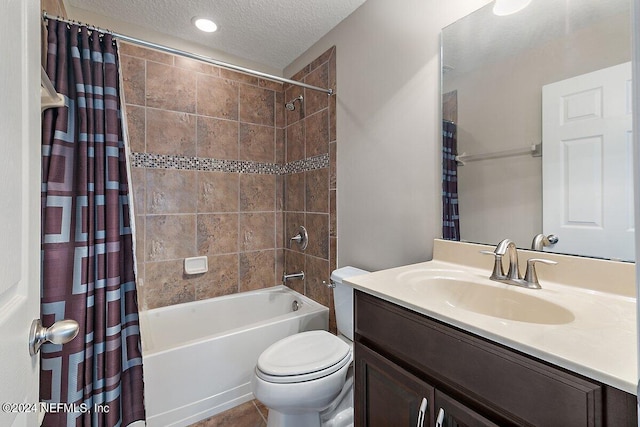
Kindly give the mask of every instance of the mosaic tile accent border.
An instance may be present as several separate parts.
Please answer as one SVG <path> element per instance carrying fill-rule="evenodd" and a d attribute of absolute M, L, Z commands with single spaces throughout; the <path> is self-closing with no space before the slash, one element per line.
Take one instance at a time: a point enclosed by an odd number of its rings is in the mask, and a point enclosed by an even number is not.
<path fill-rule="evenodd" d="M 131 153 L 131 166 L 139 168 L 189 170 L 200 171 L 212 171 L 234 173 L 250 173 L 259 174 L 282 175 L 297 173 L 330 167 L 329 166 L 329 154 L 324 154 L 317 156 L 288 163 L 284 165 L 273 163 L 266 163 L 246 161 L 230 160 L 224 160 L 209 158 L 155 154 L 149 153 Z"/>
<path fill-rule="evenodd" d="M 304 172 L 319 169 L 325 168 L 329 167 L 329 153 L 320 155 L 287 163 L 287 164 L 281 166 L 282 169 L 281 174 L 290 174 Z"/>

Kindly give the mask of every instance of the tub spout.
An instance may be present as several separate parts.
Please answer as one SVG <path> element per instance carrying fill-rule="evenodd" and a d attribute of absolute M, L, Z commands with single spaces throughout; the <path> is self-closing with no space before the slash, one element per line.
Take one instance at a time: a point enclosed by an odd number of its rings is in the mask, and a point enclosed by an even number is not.
<path fill-rule="evenodd" d="M 284 273 L 282 277 L 282 284 L 285 285 L 288 280 L 293 279 L 297 279 L 304 280 L 305 275 L 304 271 L 300 271 L 302 272 L 289 274 Z"/>

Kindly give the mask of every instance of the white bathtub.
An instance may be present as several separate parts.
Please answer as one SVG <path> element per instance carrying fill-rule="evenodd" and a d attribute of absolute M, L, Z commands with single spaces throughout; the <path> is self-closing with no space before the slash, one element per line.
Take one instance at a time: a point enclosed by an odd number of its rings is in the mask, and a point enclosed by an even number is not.
<path fill-rule="evenodd" d="M 146 417 L 148 426 L 185 426 L 236 406 L 253 398 L 250 387 L 250 379 L 258 357 L 271 344 L 289 335 L 304 331 L 328 328 L 328 308 L 323 306 L 284 286 L 263 289 L 140 312 L 140 321 L 143 351 Z M 291 308 L 295 300 L 300 308 L 296 311 Z"/>

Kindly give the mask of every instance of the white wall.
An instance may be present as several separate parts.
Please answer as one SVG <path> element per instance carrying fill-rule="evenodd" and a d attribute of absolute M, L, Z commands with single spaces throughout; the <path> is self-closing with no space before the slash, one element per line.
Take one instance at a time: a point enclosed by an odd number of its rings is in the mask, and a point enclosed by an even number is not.
<path fill-rule="evenodd" d="M 283 71 L 285 76 L 290 76 L 334 44 L 337 56 L 338 244 L 338 266 L 350 265 L 375 270 L 432 259 L 433 238 L 441 237 L 440 130 L 440 29 L 486 4 L 488 0 L 369 0 Z"/>

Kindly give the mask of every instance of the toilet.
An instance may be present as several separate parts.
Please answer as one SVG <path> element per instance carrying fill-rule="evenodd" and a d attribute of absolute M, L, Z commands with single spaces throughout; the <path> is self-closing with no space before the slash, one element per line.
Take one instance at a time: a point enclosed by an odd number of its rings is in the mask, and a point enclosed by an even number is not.
<path fill-rule="evenodd" d="M 347 278 L 369 272 L 352 267 L 344 267 L 334 271 L 331 276 L 331 280 L 335 287 L 333 292 L 338 336 L 323 330 L 308 331 L 288 336 L 267 348 L 259 357 L 251 383 L 254 396 L 269 408 L 267 427 L 296 427 L 345 426 L 353 424 L 353 379 L 350 370 L 353 359 L 353 289 L 342 281 Z"/>

